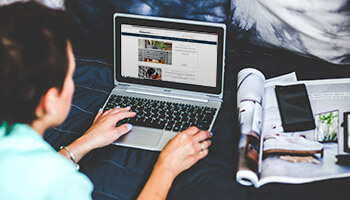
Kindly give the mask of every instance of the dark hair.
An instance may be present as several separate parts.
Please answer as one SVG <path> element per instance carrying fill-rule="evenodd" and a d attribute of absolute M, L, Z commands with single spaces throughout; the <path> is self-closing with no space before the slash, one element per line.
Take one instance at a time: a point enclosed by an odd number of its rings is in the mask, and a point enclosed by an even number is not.
<path fill-rule="evenodd" d="M 0 123 L 7 122 L 8 127 L 16 123 L 31 123 L 36 119 L 35 110 L 42 96 L 52 87 L 56 87 L 61 91 L 68 69 L 67 41 L 71 38 L 72 30 L 69 17 L 64 11 L 52 9 L 33 1 L 28 2 L 19 2 L 5 6 L 0 7 L 0 92 L 1 96 L 0 101 Z"/>

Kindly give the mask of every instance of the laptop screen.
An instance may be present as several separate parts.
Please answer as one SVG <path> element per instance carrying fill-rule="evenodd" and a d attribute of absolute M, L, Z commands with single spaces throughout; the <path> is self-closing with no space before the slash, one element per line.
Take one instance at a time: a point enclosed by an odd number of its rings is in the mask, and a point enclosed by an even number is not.
<path fill-rule="evenodd" d="M 115 22 L 115 51 L 116 77 L 118 82 L 123 82 L 132 83 L 169 88 L 218 94 L 221 92 L 222 83 L 223 31 L 221 27 L 165 21 L 154 19 L 145 19 L 124 17 L 118 16 Z"/>

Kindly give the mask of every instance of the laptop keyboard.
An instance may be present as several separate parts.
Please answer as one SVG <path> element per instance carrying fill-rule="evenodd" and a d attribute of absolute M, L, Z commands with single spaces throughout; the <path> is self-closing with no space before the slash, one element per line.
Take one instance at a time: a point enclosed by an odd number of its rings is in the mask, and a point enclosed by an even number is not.
<path fill-rule="evenodd" d="M 136 113 L 135 117 L 122 120 L 117 123 L 117 126 L 126 123 L 130 123 L 135 126 L 141 126 L 177 132 L 183 131 L 189 127 L 195 126 L 203 130 L 208 130 L 216 111 L 216 108 L 207 107 L 185 104 L 163 101 L 141 98 L 122 96 L 112 94 L 109 99 L 104 109 L 106 111 L 113 108 L 117 106 L 123 107 L 130 106 L 132 111 Z"/>

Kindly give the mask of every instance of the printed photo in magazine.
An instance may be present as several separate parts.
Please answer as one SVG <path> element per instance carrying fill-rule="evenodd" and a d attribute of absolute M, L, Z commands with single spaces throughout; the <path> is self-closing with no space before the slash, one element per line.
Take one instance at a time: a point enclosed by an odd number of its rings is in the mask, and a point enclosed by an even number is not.
<path fill-rule="evenodd" d="M 345 177 L 350 176 L 350 166 L 338 162 L 337 155 L 347 153 L 346 148 L 348 143 L 347 132 L 349 130 L 344 129 L 344 119 L 348 119 L 346 114 L 350 111 L 350 79 L 332 79 L 305 81 L 298 81 L 295 72 L 266 80 L 264 75 L 258 70 L 251 68 L 247 68 L 240 71 L 237 78 L 237 106 L 238 118 L 241 130 L 241 138 L 239 144 L 239 164 L 236 176 L 236 180 L 243 185 L 252 185 L 259 187 L 265 184 L 273 182 L 297 184 L 327 179 Z M 290 85 L 305 84 L 315 124 L 315 128 L 292 132 L 286 132 L 283 127 L 279 107 L 276 96 L 275 89 L 276 86 L 292 86 Z M 295 107 L 295 112 L 298 112 L 299 108 Z M 290 106 L 294 106 L 292 102 Z"/>

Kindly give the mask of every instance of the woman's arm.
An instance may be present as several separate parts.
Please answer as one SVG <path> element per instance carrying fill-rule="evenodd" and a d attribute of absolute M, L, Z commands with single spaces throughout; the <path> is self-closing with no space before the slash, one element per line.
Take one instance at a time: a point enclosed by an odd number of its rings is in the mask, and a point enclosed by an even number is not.
<path fill-rule="evenodd" d="M 212 137 L 209 131 L 202 131 L 195 127 L 192 127 L 176 135 L 166 146 L 161 153 L 148 181 L 138 197 L 139 200 L 148 199 L 156 200 L 165 199 L 170 188 L 176 176 L 193 165 L 199 160 L 205 157 L 208 153 L 208 148 L 211 144 L 211 140 L 207 140 Z"/>
<path fill-rule="evenodd" d="M 98 112 L 91 127 L 86 131 L 86 133 L 66 147 L 73 153 L 75 157 L 75 161 L 77 162 L 89 152 L 94 149 L 106 146 L 118 139 L 118 138 L 131 130 L 132 126 L 131 124 L 124 124 L 117 127 L 115 126 L 117 122 L 125 118 L 133 117 L 137 114 L 130 111 L 130 107 L 122 108 L 118 107 L 107 111 L 103 113 L 102 110 Z M 69 152 L 65 149 L 58 151 L 68 159 L 71 159 Z"/>

